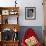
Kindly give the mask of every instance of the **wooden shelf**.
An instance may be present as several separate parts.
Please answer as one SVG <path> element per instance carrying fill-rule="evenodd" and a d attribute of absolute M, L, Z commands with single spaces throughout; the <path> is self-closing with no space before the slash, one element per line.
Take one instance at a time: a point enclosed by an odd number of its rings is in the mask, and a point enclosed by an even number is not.
<path fill-rule="evenodd" d="M 0 20 L 1 20 L 1 24 L 0 23 L 1 41 L 0 41 L 0 46 L 18 46 L 18 42 L 20 41 L 17 39 L 17 42 L 16 39 L 15 39 L 15 41 L 12 40 L 15 38 L 15 33 L 18 33 L 19 30 L 20 28 L 19 24 L 18 24 L 18 17 L 19 17 L 19 7 L 0 7 L 0 17 L 1 19 Z M 12 29 L 10 31 L 14 31 L 14 33 L 12 35 L 14 34 L 14 36 L 13 39 L 11 39 L 9 41 L 6 40 L 6 41 L 3 39 L 2 34 L 5 35 L 3 34 L 4 32 L 3 33 L 4 29 Z M 10 24 L 8 23 L 8 18 L 7 17 L 9 17 L 9 16 L 14 16 L 15 17 L 17 16 L 16 20 L 17 20 L 17 24 Z M 18 38 L 17 34 L 16 34 L 16 38 Z M 12 38 L 12 37 L 9 37 Z M 10 36 L 12 36 L 10 35 Z M 5 18 L 6 18 L 6 19 Z M 16 21 L 15 21 L 16 22 Z M 8 34 L 7 34 L 8 35 Z"/>
<path fill-rule="evenodd" d="M 19 40 L 14 40 L 16 41 L 9 40 L 11 41 L 3 41 L 4 42 L 6 43 L 11 42 L 9 43 L 15 42 L 19 42 Z M 1 41 L 1 42 L 2 42 L 2 41 Z"/>
<path fill-rule="evenodd" d="M 1 31 L 6 28 L 9 28 L 13 30 L 13 32 L 15 28 L 17 31 L 18 32 L 20 28 L 21 27 L 17 24 L 0 24 Z"/>
<path fill-rule="evenodd" d="M 0 45 L 7 46 L 18 46 L 18 42 L 20 41 L 4 41 L 6 42 L 3 41 L 2 43 L 2 40 Z"/>

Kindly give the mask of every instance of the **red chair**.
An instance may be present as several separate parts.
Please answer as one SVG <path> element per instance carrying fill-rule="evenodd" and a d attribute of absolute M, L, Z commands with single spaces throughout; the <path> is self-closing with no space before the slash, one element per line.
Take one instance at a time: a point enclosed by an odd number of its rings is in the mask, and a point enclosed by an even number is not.
<path fill-rule="evenodd" d="M 25 40 L 33 36 L 37 39 L 37 35 L 36 34 L 33 30 L 34 29 L 31 28 L 27 29 L 27 31 L 25 33 L 24 37 L 22 39 L 21 46 L 27 46 L 25 42 Z M 34 46 L 41 46 L 40 42 L 37 40 L 38 41 L 36 45 Z"/>

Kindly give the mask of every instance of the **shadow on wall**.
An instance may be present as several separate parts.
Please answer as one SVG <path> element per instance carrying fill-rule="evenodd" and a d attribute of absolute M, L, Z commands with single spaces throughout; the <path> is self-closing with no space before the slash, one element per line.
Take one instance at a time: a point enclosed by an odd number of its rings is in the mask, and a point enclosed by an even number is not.
<path fill-rule="evenodd" d="M 43 33 L 42 26 L 21 26 L 20 29 L 19 35 L 20 43 L 22 39 L 25 32 L 28 28 L 31 28 L 35 31 L 40 42 L 43 43 L 43 35 L 42 31 Z"/>

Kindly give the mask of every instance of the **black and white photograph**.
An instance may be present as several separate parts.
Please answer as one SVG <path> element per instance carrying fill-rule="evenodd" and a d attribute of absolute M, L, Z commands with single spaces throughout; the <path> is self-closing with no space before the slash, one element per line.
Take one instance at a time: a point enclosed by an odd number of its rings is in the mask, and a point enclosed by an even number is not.
<path fill-rule="evenodd" d="M 25 7 L 25 19 L 29 20 L 33 20 L 36 19 L 36 8 L 34 7 Z"/>

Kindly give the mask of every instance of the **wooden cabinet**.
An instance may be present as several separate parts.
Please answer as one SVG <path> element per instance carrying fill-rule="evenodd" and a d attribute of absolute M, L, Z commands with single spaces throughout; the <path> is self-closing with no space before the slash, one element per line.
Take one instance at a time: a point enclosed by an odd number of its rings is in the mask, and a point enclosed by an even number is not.
<path fill-rule="evenodd" d="M 18 31 L 19 31 L 19 23 L 18 23 L 18 18 L 19 18 L 19 7 L 0 7 L 0 32 L 2 33 L 0 35 L 1 35 L 1 38 L 0 39 L 2 40 L 0 41 L 0 46 L 18 46 L 19 39 L 16 40 L 16 37 L 18 37 L 17 35 L 18 35 Z M 3 38 L 2 35 L 4 35 Z M 7 36 L 5 36 L 5 35 L 7 35 Z M 6 37 L 4 38 L 4 36 Z M 11 39 L 9 39 L 11 37 Z M 12 35 L 11 32 L 12 32 Z M 9 17 L 11 17 L 9 18 Z M 6 32 L 6 34 L 5 33 Z M 8 39 L 8 41 L 7 40 Z M 4 34 L 5 34 L 5 35 Z M 5 39 L 6 39 L 6 40 Z"/>

